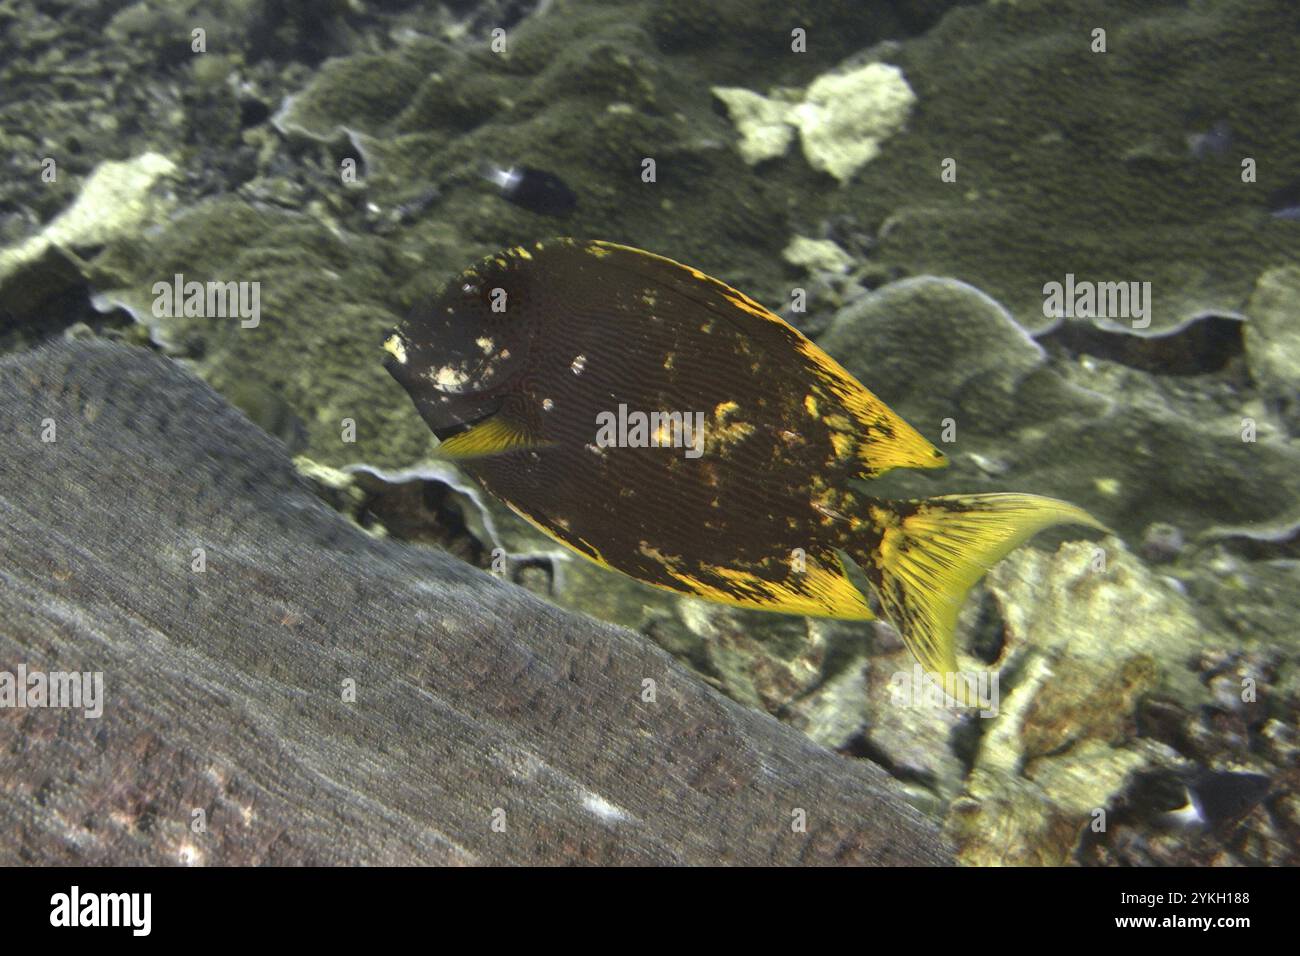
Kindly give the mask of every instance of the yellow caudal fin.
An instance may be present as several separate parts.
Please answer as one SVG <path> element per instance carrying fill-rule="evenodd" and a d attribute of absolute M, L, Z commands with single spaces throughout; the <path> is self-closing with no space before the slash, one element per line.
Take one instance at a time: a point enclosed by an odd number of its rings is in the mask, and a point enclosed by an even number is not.
<path fill-rule="evenodd" d="M 1081 508 L 1059 500 L 1027 494 L 997 493 L 977 495 L 949 495 L 913 501 L 874 500 L 866 507 L 873 538 L 878 535 L 874 549 L 855 558 L 875 588 L 885 617 L 893 624 L 916 659 L 941 682 L 946 692 L 960 703 L 971 703 L 967 682 L 958 674 L 955 641 L 956 621 L 967 591 L 991 566 L 1038 531 L 1057 524 L 1078 524 L 1105 531 L 1109 530 Z"/>

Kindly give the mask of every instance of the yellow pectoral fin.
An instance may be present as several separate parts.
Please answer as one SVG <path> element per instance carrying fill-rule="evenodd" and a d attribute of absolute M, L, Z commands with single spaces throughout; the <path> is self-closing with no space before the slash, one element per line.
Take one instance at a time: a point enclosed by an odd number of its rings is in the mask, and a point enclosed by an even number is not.
<path fill-rule="evenodd" d="M 450 460 L 479 458 L 516 450 L 546 447 L 549 443 L 540 441 L 528 433 L 526 428 L 497 415 L 445 440 L 437 447 L 437 457 Z"/>

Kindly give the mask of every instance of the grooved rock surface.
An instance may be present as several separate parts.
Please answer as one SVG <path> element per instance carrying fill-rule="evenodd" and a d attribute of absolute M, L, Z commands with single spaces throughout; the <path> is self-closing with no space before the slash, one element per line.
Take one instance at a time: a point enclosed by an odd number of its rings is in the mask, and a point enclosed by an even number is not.
<path fill-rule="evenodd" d="M 952 858 L 932 824 L 901 800 L 890 778 L 873 764 L 836 757 L 775 720 L 724 699 L 647 641 L 625 630 L 566 613 L 443 554 L 370 537 L 318 502 L 294 473 L 281 447 L 181 367 L 146 351 L 95 342 L 51 347 L 0 360 L 0 670 L 103 672 L 103 716 L 66 708 L 0 708 L 0 863 L 945 863 Z M 806 811 L 806 833 L 792 826 L 797 808 Z M 206 571 L 194 571 L 195 549 L 202 549 Z M 647 680 L 654 682 L 655 701 L 643 700 Z"/>

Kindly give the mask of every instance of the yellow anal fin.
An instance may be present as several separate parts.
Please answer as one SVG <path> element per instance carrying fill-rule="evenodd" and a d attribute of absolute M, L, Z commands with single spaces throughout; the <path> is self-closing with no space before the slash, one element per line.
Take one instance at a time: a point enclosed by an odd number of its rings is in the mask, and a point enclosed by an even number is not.
<path fill-rule="evenodd" d="M 973 703 L 971 687 L 957 669 L 954 627 L 967 591 L 996 562 L 1041 529 L 1058 524 L 1078 524 L 1102 530 L 1109 530 L 1085 511 L 1066 502 L 1028 494 L 947 495 L 918 501 L 874 501 L 868 508 L 873 526 L 883 534 L 873 554 L 855 557 L 876 587 L 884 614 L 899 631 L 908 649 L 960 704 Z"/>
<path fill-rule="evenodd" d="M 792 567 L 786 579 L 776 580 L 733 568 L 707 567 L 708 575 L 716 584 L 702 579 L 696 574 L 669 568 L 669 573 L 694 595 L 715 602 L 749 609 L 812 617 L 828 617 L 847 620 L 870 620 L 875 618 L 864 596 L 849 580 L 837 558 L 833 559 L 834 567 L 824 566 L 811 556 L 801 567 Z"/>
<path fill-rule="evenodd" d="M 496 415 L 443 441 L 437 448 L 437 457 L 450 460 L 479 458 L 516 450 L 546 447 L 547 443 L 539 441 L 529 434 L 525 428 L 500 416 Z"/>

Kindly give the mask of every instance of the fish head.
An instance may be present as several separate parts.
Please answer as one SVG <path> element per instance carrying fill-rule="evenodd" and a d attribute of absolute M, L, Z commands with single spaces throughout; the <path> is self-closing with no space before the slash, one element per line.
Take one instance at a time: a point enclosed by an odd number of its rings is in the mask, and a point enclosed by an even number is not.
<path fill-rule="evenodd" d="M 529 300 L 527 277 L 516 258 L 494 257 L 460 274 L 431 302 L 416 306 L 401 325 L 389 332 L 383 343 L 386 369 L 403 387 L 440 440 L 495 413 L 525 369 L 539 317 Z"/>

